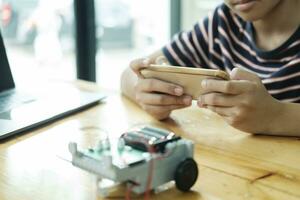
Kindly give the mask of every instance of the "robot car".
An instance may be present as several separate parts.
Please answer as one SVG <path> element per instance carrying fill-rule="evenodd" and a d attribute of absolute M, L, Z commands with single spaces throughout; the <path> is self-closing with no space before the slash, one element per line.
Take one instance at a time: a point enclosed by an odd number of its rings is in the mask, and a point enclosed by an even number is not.
<path fill-rule="evenodd" d="M 81 151 L 74 142 L 69 144 L 69 150 L 72 155 L 72 164 L 75 166 L 93 173 L 100 179 L 107 179 L 117 183 L 126 183 L 128 188 L 134 185 L 131 190 L 136 194 L 140 194 L 144 193 L 148 190 L 153 190 L 173 180 L 177 188 L 182 191 L 189 191 L 196 181 L 198 174 L 198 168 L 196 163 L 193 158 L 194 145 L 192 141 L 176 136 L 173 132 L 163 129 L 151 126 L 141 126 L 143 127 L 134 128 L 126 132 L 119 138 L 114 141 L 107 139 L 101 140 L 95 147 Z"/>

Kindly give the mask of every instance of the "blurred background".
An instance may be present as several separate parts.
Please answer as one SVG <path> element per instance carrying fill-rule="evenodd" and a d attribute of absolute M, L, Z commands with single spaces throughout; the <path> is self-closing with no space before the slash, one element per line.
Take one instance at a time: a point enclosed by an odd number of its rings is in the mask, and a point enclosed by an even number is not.
<path fill-rule="evenodd" d="M 189 30 L 199 20 L 205 16 L 217 6 L 223 0 L 191 0 L 185 1 L 181 0 L 0 0 L 0 25 L 10 63 L 16 83 L 21 85 L 23 81 L 35 81 L 48 79 L 73 80 L 80 76 L 80 69 L 94 68 L 95 73 L 89 75 L 83 79 L 95 81 L 103 87 L 114 90 L 119 88 L 120 75 L 132 59 L 144 56 L 160 48 L 169 41 L 174 34 L 182 30 Z M 78 56 L 78 48 L 82 48 L 75 42 L 81 39 L 82 35 L 76 34 L 76 27 L 79 23 L 75 20 L 92 20 L 94 40 L 96 48 L 95 54 L 88 58 Z M 83 10 L 84 16 L 79 16 L 74 7 L 75 2 L 79 5 L 87 2 L 95 12 L 89 19 L 89 10 Z M 94 59 L 96 64 L 92 64 L 88 62 L 78 63 L 78 59 Z M 83 47 L 89 49 L 88 44 Z M 79 9 L 86 9 L 79 6 Z"/>

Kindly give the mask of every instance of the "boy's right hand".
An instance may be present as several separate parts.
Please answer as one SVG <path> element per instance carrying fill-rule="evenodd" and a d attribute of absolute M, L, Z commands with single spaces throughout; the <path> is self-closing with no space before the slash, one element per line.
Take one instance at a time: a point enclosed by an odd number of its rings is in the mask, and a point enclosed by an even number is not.
<path fill-rule="evenodd" d="M 166 119 L 170 114 L 173 110 L 182 108 L 190 106 L 192 101 L 192 97 L 185 95 L 182 87 L 178 85 L 156 79 L 145 79 L 140 73 L 140 68 L 145 68 L 152 64 L 149 59 L 138 59 L 131 62 L 130 66 L 132 70 L 136 73 L 138 77 L 138 81 L 135 87 L 135 99 L 138 104 L 147 112 L 156 118 L 160 120 Z"/>

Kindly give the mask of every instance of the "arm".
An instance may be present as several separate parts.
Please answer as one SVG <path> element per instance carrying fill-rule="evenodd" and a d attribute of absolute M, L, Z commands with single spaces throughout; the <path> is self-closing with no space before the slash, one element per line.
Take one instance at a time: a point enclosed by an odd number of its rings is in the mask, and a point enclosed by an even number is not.
<path fill-rule="evenodd" d="M 277 118 L 274 122 L 274 123 L 271 129 L 270 128 L 270 133 L 274 135 L 289 136 L 296 136 L 300 137 L 300 122 L 299 124 L 300 116 L 300 104 L 292 103 L 285 103 L 281 102 L 283 108 L 281 114 L 277 116 Z"/>
<path fill-rule="evenodd" d="M 137 85 L 138 78 L 136 74 L 129 68 L 126 68 L 123 72 L 121 76 L 121 86 L 120 86 L 122 94 L 126 96 L 128 98 L 134 101 L 135 101 L 135 90 L 134 90 L 136 83 Z"/>

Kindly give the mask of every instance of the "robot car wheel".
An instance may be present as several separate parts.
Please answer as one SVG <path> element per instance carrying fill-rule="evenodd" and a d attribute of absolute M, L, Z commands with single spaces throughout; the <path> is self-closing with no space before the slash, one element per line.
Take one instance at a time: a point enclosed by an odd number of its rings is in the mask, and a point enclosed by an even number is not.
<path fill-rule="evenodd" d="M 178 165 L 176 170 L 175 173 L 175 178 L 174 178 L 177 189 L 182 190 L 180 191 L 186 192 L 190 190 L 190 189 L 195 183 L 197 179 L 198 175 L 198 170 L 197 163 L 191 158 L 187 158 L 187 159 L 183 161 Z"/>

